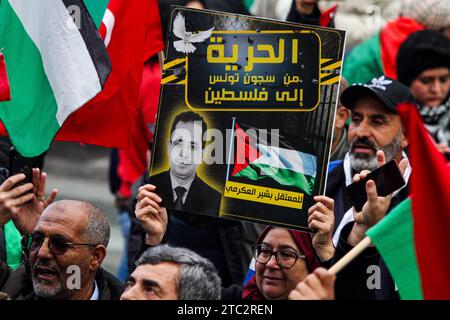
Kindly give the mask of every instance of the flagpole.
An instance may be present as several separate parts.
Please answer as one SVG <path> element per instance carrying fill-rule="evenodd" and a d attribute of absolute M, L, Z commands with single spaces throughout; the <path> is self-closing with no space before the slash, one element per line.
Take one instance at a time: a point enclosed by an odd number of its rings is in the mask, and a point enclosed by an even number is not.
<path fill-rule="evenodd" d="M 229 175 L 231 159 L 232 149 L 233 144 L 234 136 L 235 127 L 236 117 L 232 117 L 232 131 L 230 141 L 230 145 L 228 159 L 227 173 L 226 177 L 226 181 L 230 180 L 229 179 Z"/>
<path fill-rule="evenodd" d="M 366 237 L 360 242 L 343 257 L 328 270 L 331 274 L 335 275 L 339 272 L 358 256 L 366 249 L 372 244 L 370 237 Z"/>
<path fill-rule="evenodd" d="M 165 69 L 163 68 L 165 59 L 164 55 L 164 51 L 162 50 L 157 53 L 158 59 L 160 66 L 162 72 Z"/>

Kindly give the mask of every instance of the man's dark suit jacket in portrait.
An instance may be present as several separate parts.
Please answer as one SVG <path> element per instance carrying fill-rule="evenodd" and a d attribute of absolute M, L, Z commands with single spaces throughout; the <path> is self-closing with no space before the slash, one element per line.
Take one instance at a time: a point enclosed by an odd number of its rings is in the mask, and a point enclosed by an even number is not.
<path fill-rule="evenodd" d="M 218 217 L 218 214 L 220 207 L 221 194 L 206 183 L 196 175 L 188 191 L 182 210 L 186 212 L 195 213 L 202 213 L 211 216 Z M 173 209 L 175 201 L 169 171 L 165 171 L 150 178 L 150 183 L 157 187 L 155 193 L 161 197 L 163 201 L 162 205 Z"/>

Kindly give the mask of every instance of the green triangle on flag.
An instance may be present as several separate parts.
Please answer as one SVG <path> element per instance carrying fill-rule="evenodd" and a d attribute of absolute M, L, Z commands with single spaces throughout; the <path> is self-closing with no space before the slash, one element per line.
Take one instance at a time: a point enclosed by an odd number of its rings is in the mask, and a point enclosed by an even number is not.
<path fill-rule="evenodd" d="M 97 27 L 97 29 L 101 27 L 100 26 L 106 10 L 110 1 L 111 0 L 83 0 L 94 22 Z"/>

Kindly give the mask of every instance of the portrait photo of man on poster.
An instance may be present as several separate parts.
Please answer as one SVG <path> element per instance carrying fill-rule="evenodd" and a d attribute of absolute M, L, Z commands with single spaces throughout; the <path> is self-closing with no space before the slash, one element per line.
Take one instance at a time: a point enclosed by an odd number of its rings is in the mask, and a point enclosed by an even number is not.
<path fill-rule="evenodd" d="M 201 115 L 192 111 L 186 111 L 177 115 L 172 122 L 168 146 L 168 160 L 170 169 L 151 177 L 151 181 L 157 186 L 159 186 L 159 194 L 166 203 L 167 206 L 178 211 L 197 212 L 214 216 L 217 216 L 220 205 L 221 194 L 205 182 L 198 176 L 197 171 L 203 160 L 203 153 L 206 141 L 203 140 L 204 133 L 207 131 L 207 124 Z"/>

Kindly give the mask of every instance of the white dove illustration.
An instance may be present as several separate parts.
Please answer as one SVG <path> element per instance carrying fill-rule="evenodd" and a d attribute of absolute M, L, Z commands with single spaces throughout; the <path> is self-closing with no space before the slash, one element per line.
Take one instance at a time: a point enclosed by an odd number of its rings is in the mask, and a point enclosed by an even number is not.
<path fill-rule="evenodd" d="M 183 40 L 178 40 L 173 43 L 175 50 L 179 52 L 186 53 L 191 53 L 195 52 L 196 48 L 192 43 L 199 43 L 204 41 L 209 38 L 212 34 L 214 27 L 208 30 L 202 31 L 196 32 L 198 33 L 187 32 L 185 26 L 185 20 L 184 16 L 180 12 L 175 18 L 173 26 L 173 32 L 176 37 Z"/>

